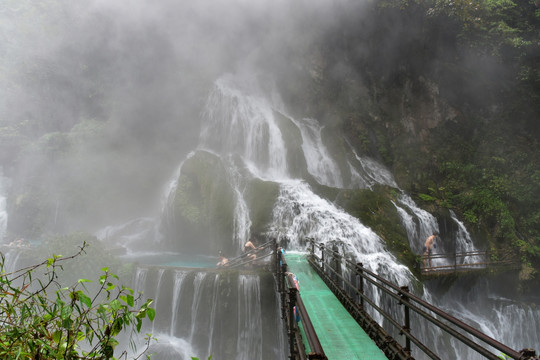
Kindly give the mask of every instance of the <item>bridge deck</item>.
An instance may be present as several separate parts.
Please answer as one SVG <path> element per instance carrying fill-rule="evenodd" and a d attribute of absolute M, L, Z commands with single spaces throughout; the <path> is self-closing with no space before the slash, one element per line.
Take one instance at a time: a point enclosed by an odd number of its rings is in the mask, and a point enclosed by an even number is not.
<path fill-rule="evenodd" d="M 309 264 L 306 259 L 306 254 L 296 254 L 286 253 L 286 260 L 290 271 L 294 273 L 298 279 L 301 296 L 328 360 L 336 359 L 368 360 L 388 359 L 384 354 L 351 316 Z"/>

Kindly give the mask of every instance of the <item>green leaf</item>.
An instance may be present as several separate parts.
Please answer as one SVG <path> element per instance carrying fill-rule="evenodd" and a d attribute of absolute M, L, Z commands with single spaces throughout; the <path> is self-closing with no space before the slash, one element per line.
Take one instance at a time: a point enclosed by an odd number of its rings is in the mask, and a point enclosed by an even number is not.
<path fill-rule="evenodd" d="M 150 321 L 153 321 L 155 317 L 155 309 L 151 308 L 147 308 L 147 314 Z"/>
<path fill-rule="evenodd" d="M 110 307 L 113 309 L 111 310 L 118 311 L 121 307 L 121 306 L 120 302 L 116 299 L 110 302 Z"/>
<path fill-rule="evenodd" d="M 62 320 L 65 320 L 71 316 L 72 312 L 72 307 L 68 305 L 67 305 L 62 308 L 61 313 L 60 315 Z"/>
<path fill-rule="evenodd" d="M 80 283 L 89 282 L 93 282 L 91 280 L 85 279 L 80 279 L 76 282 Z"/>
<path fill-rule="evenodd" d="M 54 342 L 59 343 L 62 338 L 63 334 L 64 333 L 60 330 L 58 330 L 53 333 L 53 338 Z"/>
<path fill-rule="evenodd" d="M 92 301 L 88 296 L 83 293 L 80 293 L 79 296 L 79 301 L 84 304 L 89 308 L 92 306 Z"/>

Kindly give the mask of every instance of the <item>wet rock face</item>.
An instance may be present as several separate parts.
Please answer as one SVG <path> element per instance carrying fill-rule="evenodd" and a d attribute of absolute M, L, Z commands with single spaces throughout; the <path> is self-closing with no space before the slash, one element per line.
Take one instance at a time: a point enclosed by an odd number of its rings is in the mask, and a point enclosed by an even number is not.
<path fill-rule="evenodd" d="M 231 245 L 223 239 L 232 239 L 232 233 L 234 210 L 234 198 L 233 191 L 227 180 L 227 175 L 223 166 L 217 157 L 205 152 L 199 152 L 185 162 L 178 180 L 178 184 L 172 202 L 172 215 L 168 219 L 166 231 L 169 242 L 175 247 L 187 252 L 210 253 L 217 253 L 220 249 L 229 250 Z"/>

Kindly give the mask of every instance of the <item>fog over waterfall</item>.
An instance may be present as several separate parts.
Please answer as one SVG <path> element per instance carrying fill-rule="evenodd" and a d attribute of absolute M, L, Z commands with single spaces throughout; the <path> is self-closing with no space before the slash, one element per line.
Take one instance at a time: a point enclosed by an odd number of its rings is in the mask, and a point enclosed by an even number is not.
<path fill-rule="evenodd" d="M 159 341 L 151 347 L 157 359 L 189 359 L 193 356 L 216 359 L 287 359 L 287 344 L 272 276 L 251 272 L 228 274 L 215 270 L 218 250 L 230 257 L 238 256 L 247 239 L 288 241 L 288 251 L 306 252 L 305 237 L 338 247 L 345 255 L 398 285 L 411 285 L 412 291 L 514 349 L 530 347 L 540 350 L 540 312 L 532 300 L 510 296 L 499 279 L 459 279 L 448 286 L 429 280 L 421 288 L 412 271 L 394 256 L 378 233 L 344 210 L 337 200 L 349 190 L 388 187 L 398 195 L 393 203 L 413 253 L 420 254 L 427 236 L 444 228 L 445 237 L 434 253 L 483 249 L 454 212 L 449 212 L 449 223 L 441 224 L 434 215 L 419 207 L 395 180 L 391 171 L 379 160 L 355 148 L 334 124 L 340 120 L 304 114 L 301 106 L 291 106 L 284 73 L 303 68 L 292 55 L 333 25 L 339 12 L 351 5 L 364 23 L 363 2 L 337 1 L 173 1 L 120 3 L 102 0 L 82 1 L 6 1 L 0 7 L 2 86 L 0 90 L 0 121 L 7 152 L 0 155 L 0 242 L 5 245 L 20 238 L 37 245 L 51 234 L 68 234 L 79 230 L 94 234 L 105 247 L 119 253 L 123 260 L 137 262 L 132 278 L 134 288 L 153 300 L 157 310 L 156 322 L 146 325 Z M 478 359 L 482 358 L 451 342 L 434 329 L 415 329 L 430 346 L 450 359 Z M 6 266 L 16 267 L 19 249 L 6 256 Z M 23 220 L 35 216 L 31 225 Z M 372 314 L 383 325 L 383 317 Z"/>

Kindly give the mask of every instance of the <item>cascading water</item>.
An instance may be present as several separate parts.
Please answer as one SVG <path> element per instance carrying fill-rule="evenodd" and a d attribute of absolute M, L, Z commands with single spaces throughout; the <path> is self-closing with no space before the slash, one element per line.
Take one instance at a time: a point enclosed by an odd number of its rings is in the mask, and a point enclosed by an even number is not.
<path fill-rule="evenodd" d="M 464 225 L 456 216 L 454 212 L 450 209 L 450 213 L 452 220 L 458 225 L 458 230 L 455 234 L 455 252 L 459 253 L 475 252 L 479 250 L 475 246 L 469 233 Z M 458 259 L 458 263 L 464 264 L 484 262 L 486 259 L 478 255 L 473 256 L 469 256 L 462 258 Z"/>
<path fill-rule="evenodd" d="M 295 123 L 302 133 L 302 147 L 306 160 L 308 170 L 320 184 L 329 186 L 343 188 L 343 182 L 339 168 L 331 157 L 322 139 L 321 133 L 322 129 L 316 120 L 312 119 L 304 119 Z"/>
<path fill-rule="evenodd" d="M 0 166 L 0 244 L 4 242 L 4 239 L 6 235 L 7 223 L 8 219 L 7 206 L 6 195 L 7 197 L 7 189 L 8 179 L 3 176 L 3 172 Z"/>
<path fill-rule="evenodd" d="M 241 158 L 247 171 L 237 172 L 277 183 L 279 187 L 279 194 L 273 207 L 272 218 L 267 234 L 279 239 L 288 238 L 290 249 L 304 250 L 303 238 L 314 237 L 317 241 L 335 244 L 349 256 L 361 262 L 373 271 L 400 285 L 409 284 L 414 278 L 406 267 L 398 263 L 393 255 L 387 251 L 381 239 L 371 230 L 330 202 L 316 194 L 307 182 L 290 175 L 292 167 L 286 162 L 294 156 L 291 144 L 282 140 L 287 137 L 277 131 L 280 125 L 276 121 L 276 111 L 271 111 L 271 104 L 255 96 L 259 91 L 231 89 L 232 82 L 219 81 L 207 105 L 215 108 L 205 110 L 207 120 L 211 120 L 203 133 L 203 145 L 218 151 L 226 151 L 220 155 L 237 156 Z M 343 169 L 337 165 L 338 159 L 333 158 L 325 147 L 320 134 L 321 129 L 314 119 L 298 121 L 284 115 L 294 124 L 301 136 L 294 140 L 301 145 L 307 173 L 321 185 L 344 186 Z M 425 239 L 440 228 L 438 222 L 432 215 L 418 207 L 408 195 L 402 194 L 395 205 L 401 215 L 413 252 L 421 254 Z M 345 159 L 341 161 L 349 166 L 350 178 L 347 182 L 352 187 L 369 188 L 376 183 L 397 187 L 392 175 L 373 160 L 359 157 L 352 149 Z M 467 353 L 460 345 L 447 349 L 448 343 L 437 331 L 426 329 L 422 336 L 443 354 L 447 354 L 451 358 L 463 358 L 460 352 Z M 453 215 L 459 230 L 455 235 L 457 246 L 465 251 L 475 250 L 472 240 L 461 222 Z M 241 142 L 235 147 L 232 141 L 236 137 L 260 138 L 261 144 Z M 511 339 L 502 333 L 499 339 L 512 345 Z M 430 301 L 434 300 L 427 288 L 423 296 Z M 500 320 L 485 319 L 496 327 Z M 277 149 L 269 144 L 284 144 Z M 225 141 L 215 142 L 218 135 Z M 474 354 L 464 355 L 474 359 Z M 251 132 L 260 131 L 259 135 Z"/>
<path fill-rule="evenodd" d="M 411 218 L 406 216 L 401 218 L 407 230 L 409 242 L 412 250 L 416 253 L 422 253 L 425 240 L 432 234 L 439 231 L 439 226 L 435 217 L 428 212 L 418 207 L 410 197 L 405 194 L 401 194 L 398 199 L 398 203 L 406 207 L 414 215 L 413 220 L 415 224 L 409 224 Z M 400 214 L 406 214 L 407 210 L 402 210 Z M 396 207 L 400 208 L 397 204 Z"/>
<path fill-rule="evenodd" d="M 288 237 L 291 241 L 290 247 L 300 249 L 302 239 L 307 236 L 315 237 L 322 242 L 337 241 L 343 244 L 353 257 L 360 259 L 377 272 L 382 271 L 397 282 L 408 282 L 411 276 L 406 267 L 397 263 L 395 259 L 385 248 L 382 241 L 375 233 L 339 208 L 315 194 L 311 188 L 305 181 L 291 178 L 288 171 L 288 144 L 284 143 L 283 136 L 274 111 L 270 103 L 262 97 L 252 94 L 260 94 L 259 90 L 250 88 L 246 90 L 246 84 L 238 86 L 237 80 L 227 76 L 217 81 L 210 95 L 203 116 L 205 120 L 201 135 L 201 148 L 208 148 L 221 154 L 222 159 L 232 155 L 240 157 L 248 171 L 248 176 L 261 178 L 279 184 L 280 193 L 274 208 L 270 233 L 277 238 Z M 315 120 L 309 119 L 298 121 L 288 117 L 298 127 L 300 138 L 296 139 L 301 145 L 308 172 L 323 185 L 343 185 L 342 177 L 336 162 L 330 156 L 322 141 L 321 128 Z M 357 174 L 369 172 L 373 175 L 365 183 L 373 182 L 375 177 L 374 164 L 363 161 L 367 164 Z M 364 160 L 354 156 L 359 163 Z M 233 179 L 232 183 L 237 183 L 238 179 Z"/>
<path fill-rule="evenodd" d="M 239 84 L 238 80 L 229 75 L 223 77 L 216 81 L 214 88 L 207 101 L 203 115 L 204 123 L 201 133 L 201 148 L 214 150 L 217 154 L 235 154 L 241 156 L 246 165 L 260 177 L 278 178 L 288 175 L 287 156 L 286 147 L 271 105 L 264 97 L 243 92 L 239 89 L 244 85 Z"/>
<path fill-rule="evenodd" d="M 281 335 L 283 325 L 281 322 L 271 274 L 263 277 L 253 274 L 243 274 L 233 271 L 221 274 L 214 272 L 167 268 L 138 268 L 134 280 L 137 290 L 154 299 L 159 310 L 152 326 L 153 334 L 159 341 L 152 346 L 151 351 L 157 359 L 191 359 L 192 355 L 204 359 L 211 355 L 213 359 L 285 359 L 284 341 Z M 188 350 L 180 351 L 179 346 L 185 346 Z"/>
<path fill-rule="evenodd" d="M 358 185 L 357 188 L 370 188 L 375 184 L 381 184 L 396 188 L 398 187 L 390 171 L 373 159 L 366 157 L 360 157 L 351 147 L 351 151 L 354 156 L 354 161 L 358 162 L 359 166 L 355 167 L 352 163 L 349 163 L 352 173 L 354 174 L 352 183 Z"/>
<path fill-rule="evenodd" d="M 369 228 L 314 190 L 319 185 L 368 189 L 379 183 L 397 188 L 391 173 L 374 160 L 359 156 L 349 147 L 340 154 L 330 154 L 316 120 L 298 120 L 286 115 L 281 105 L 274 107 L 253 84 L 228 75 L 216 81 L 203 112 L 199 147 L 184 160 L 168 186 L 167 203 L 163 207 L 160 228 L 166 228 L 176 221 L 178 207 L 174 203 L 179 179 L 183 176 L 192 182 L 201 177 L 197 170 L 224 168 L 222 173 L 210 173 L 224 179 L 231 195 L 225 203 L 235 213 L 231 218 L 230 233 L 229 246 L 232 256 L 239 254 L 243 243 L 253 234 L 253 229 L 260 220 L 260 196 L 268 194 L 253 192 L 255 181 L 266 190 L 276 188 L 276 196 L 271 205 L 270 217 L 262 235 L 278 239 L 288 239 L 290 250 L 305 251 L 305 237 L 312 237 L 321 242 L 335 246 L 349 258 L 362 263 L 370 270 L 399 285 L 408 285 L 415 281 L 413 274 L 389 252 L 381 238 Z M 277 298 L 272 284 L 263 285 L 259 276 L 239 274 L 234 277 L 204 272 L 173 271 L 139 270 L 136 277 L 137 288 L 143 290 L 146 296 L 155 298 L 159 314 L 153 329 L 162 341 L 159 358 L 168 359 L 191 355 L 206 356 L 214 354 L 214 358 L 258 359 L 272 353 L 272 359 L 284 358 L 286 353 L 277 313 Z M 412 251 L 420 255 L 426 238 L 440 227 L 432 215 L 418 207 L 408 195 L 402 193 L 394 204 L 406 230 Z M 452 344 L 436 329 L 426 327 L 416 330 L 421 338 L 449 358 L 475 358 L 460 346 Z M 458 219 L 454 216 L 458 229 L 455 241 L 464 249 L 472 249 L 472 240 Z M 433 298 L 427 285 L 423 297 L 443 307 L 454 299 Z M 495 328 L 502 320 L 486 317 L 481 326 Z M 187 226 L 203 208 L 194 206 L 187 215 Z M 205 186 L 212 191 L 219 187 L 214 183 L 209 187 L 206 180 L 200 180 L 199 187 L 191 188 L 198 191 Z M 513 347 L 513 338 L 497 332 L 497 338 Z M 272 333 L 265 333 L 267 320 L 273 324 Z M 178 346 L 189 346 L 190 354 L 181 353 Z M 272 299 L 272 306 L 262 305 L 262 299 Z M 220 193 L 211 193 L 207 198 L 220 199 Z M 511 307 L 500 308 L 499 314 L 507 314 Z M 468 319 L 467 313 L 459 313 L 456 317 Z M 385 322 L 378 314 L 372 314 L 381 323 Z M 189 173 L 183 167 L 189 163 Z M 232 298 L 230 289 L 236 289 Z"/>

